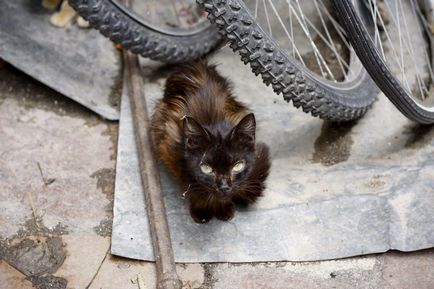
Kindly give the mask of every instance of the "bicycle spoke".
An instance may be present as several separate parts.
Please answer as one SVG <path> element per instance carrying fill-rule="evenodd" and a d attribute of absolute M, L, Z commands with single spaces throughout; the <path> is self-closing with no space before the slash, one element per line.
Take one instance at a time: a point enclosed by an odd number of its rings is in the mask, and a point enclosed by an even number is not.
<path fill-rule="evenodd" d="M 373 20 L 375 33 L 374 38 L 376 42 L 375 43 L 377 44 L 381 51 L 383 59 L 387 59 L 386 58 L 379 30 L 377 19 L 377 14 L 379 13 L 377 5 L 369 5 L 369 7 Z"/>
<path fill-rule="evenodd" d="M 341 39 L 345 44 L 348 49 L 352 46 L 348 43 L 346 35 L 346 32 L 341 26 L 338 22 L 338 21 L 334 19 L 334 18 L 330 13 L 325 5 L 322 0 L 320 0 L 319 4 L 320 2 L 322 9 L 322 10 L 334 27 L 336 32 L 337 32 Z"/>
<path fill-rule="evenodd" d="M 267 22 L 270 35 L 272 38 L 272 31 L 270 21 L 268 14 L 268 10 L 267 9 L 265 0 L 263 0 L 264 9 L 266 17 Z"/>
<path fill-rule="evenodd" d="M 255 3 L 255 16 L 254 14 L 255 18 L 257 18 L 258 6 L 258 0 L 256 0 Z"/>
<path fill-rule="evenodd" d="M 413 47 L 412 40 L 410 35 L 408 26 L 407 22 L 407 18 L 406 14 L 403 10 L 402 4 L 400 1 L 400 7 L 401 13 L 403 17 L 404 26 L 406 34 L 406 38 L 408 39 L 408 45 L 407 50 L 412 59 L 411 58 L 413 65 L 414 63 L 414 68 L 416 71 L 416 80 L 419 88 L 420 94 L 422 98 L 428 91 L 422 78 L 420 70 L 417 64 L 417 62 L 415 58 L 415 52 Z"/>
<path fill-rule="evenodd" d="M 400 11 L 399 13 L 399 2 L 400 2 L 399 0 L 397 4 L 396 2 L 396 8 L 395 6 L 396 12 L 396 17 L 398 32 L 399 46 L 401 65 L 401 69 L 402 79 L 406 78 L 405 70 L 404 55 L 403 42 L 402 44 L 403 38 L 401 34 Z"/>
<path fill-rule="evenodd" d="M 422 22 L 423 26 L 425 29 L 425 33 L 423 32 L 421 27 L 419 26 L 418 25 L 418 30 L 421 36 L 422 35 L 427 35 L 431 44 L 433 41 L 432 32 L 430 27 L 431 27 L 428 23 L 426 19 L 420 10 L 419 6 L 413 2 L 415 0 L 411 0 L 410 2 L 412 6 L 413 13 L 415 13 L 416 14 L 418 19 Z M 434 80 L 434 76 L 433 69 L 431 63 L 432 62 L 429 55 L 428 54 L 427 50 L 424 49 L 424 55 L 426 63 L 428 63 L 428 70 L 430 75 L 430 79 L 432 83 Z"/>
<path fill-rule="evenodd" d="M 294 42 L 294 41 L 293 37 L 291 37 L 279 14 L 272 1 L 270 0 L 268 0 L 269 3 L 280 24 L 281 24 L 284 30 L 286 35 L 290 41 L 292 46 L 300 60 L 304 66 L 306 66 L 301 55 Z"/>
<path fill-rule="evenodd" d="M 316 30 L 318 34 L 324 42 L 333 52 L 338 62 L 340 68 L 344 76 L 346 74 L 345 70 L 343 66 L 345 64 L 348 70 L 348 66 L 339 53 L 332 39 L 326 24 L 318 6 L 317 0 L 313 0 L 317 12 L 320 17 L 321 22 L 326 33 L 328 40 L 328 41 L 323 37 L 321 33 L 317 30 L 313 24 L 311 24 L 311 27 Z"/>
<path fill-rule="evenodd" d="M 380 25 L 384 28 L 384 33 L 391 49 L 394 55 L 392 59 L 398 66 L 401 71 L 402 71 L 401 63 L 397 59 L 399 58 L 392 40 L 389 34 L 388 29 L 382 16 L 379 10 L 377 5 L 376 0 L 370 0 L 369 2 L 373 5 L 377 7 L 373 10 L 377 12 L 378 21 L 379 20 L 380 21 Z M 406 78 L 404 78 L 404 80 L 405 84 L 409 91 L 410 91 L 410 87 Z M 382 41 L 381 43 L 383 45 L 384 45 Z M 387 2 L 385 2 L 386 4 L 387 6 Z"/>
<path fill-rule="evenodd" d="M 322 76 L 325 77 L 327 75 L 323 68 L 324 67 L 327 71 L 328 75 L 332 78 L 332 80 L 336 81 L 336 79 L 319 51 L 319 50 L 316 45 L 312 38 L 310 33 L 307 27 L 306 21 L 298 0 L 295 0 L 301 15 L 298 15 L 298 14 L 295 9 L 289 1 L 290 6 L 293 11 L 296 18 L 307 38 L 313 50 L 316 60 L 321 71 Z"/>
<path fill-rule="evenodd" d="M 344 61 L 342 57 L 337 51 L 337 50 L 332 41 L 329 42 L 315 26 L 310 20 L 306 18 L 306 21 L 309 25 L 317 34 L 328 48 L 333 51 L 334 50 L 335 50 L 337 58 L 339 59 L 346 68 L 348 68 L 348 65 L 345 60 Z"/>
<path fill-rule="evenodd" d="M 290 26 L 291 39 L 294 39 L 294 33 L 292 17 L 292 11 L 289 6 L 288 4 L 288 14 L 289 18 Z M 296 47 L 293 43 L 292 48 L 292 53 L 294 59 L 295 57 L 295 47 Z M 301 55 L 300 58 L 302 61 Z M 290 0 L 286 0 L 288 1 Z"/>

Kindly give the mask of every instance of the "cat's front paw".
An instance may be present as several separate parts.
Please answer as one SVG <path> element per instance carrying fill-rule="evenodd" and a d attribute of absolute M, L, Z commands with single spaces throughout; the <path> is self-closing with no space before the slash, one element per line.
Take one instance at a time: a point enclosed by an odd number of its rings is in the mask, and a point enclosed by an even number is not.
<path fill-rule="evenodd" d="M 238 197 L 234 197 L 232 200 L 236 205 L 242 208 L 247 208 L 250 204 L 255 202 L 256 200 L 256 198 L 251 198 L 250 200 L 242 197 L 240 196 L 236 196 Z"/>
<path fill-rule="evenodd" d="M 190 207 L 190 214 L 196 223 L 208 223 L 212 218 L 213 217 L 211 213 L 207 210 L 203 208 L 198 208 L 191 206 Z"/>
<path fill-rule="evenodd" d="M 233 218 L 235 213 L 235 205 L 233 203 L 223 206 L 214 212 L 215 217 L 220 220 L 225 221 L 227 221 Z"/>

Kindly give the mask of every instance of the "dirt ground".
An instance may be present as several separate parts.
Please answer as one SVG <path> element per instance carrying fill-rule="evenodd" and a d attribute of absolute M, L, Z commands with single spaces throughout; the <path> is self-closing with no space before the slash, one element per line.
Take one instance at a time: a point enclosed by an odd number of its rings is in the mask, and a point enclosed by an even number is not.
<path fill-rule="evenodd" d="M 155 269 L 153 263 L 128 260 L 112 256 L 109 252 L 110 244 L 118 124 L 101 119 L 93 113 L 32 79 L 7 64 L 0 64 L 0 284 L 2 289 L 31 288 L 45 289 L 120 288 L 139 288 L 139 281 L 144 283 L 147 289 L 155 288 Z M 410 253 L 396 252 L 321 262 L 283 262 L 244 264 L 178 264 L 178 270 L 185 288 L 219 289 L 260 288 L 286 289 L 293 288 L 358 288 L 429 289 L 434 287 L 434 249 Z M 313 156 L 316 161 L 329 165 L 341 160 L 328 159 L 329 152 L 339 148 L 339 158 L 346 159 L 348 152 L 344 148 L 351 146 L 352 139 L 338 138 L 345 128 L 335 129 L 336 142 L 319 138 L 315 144 L 317 155 Z"/>

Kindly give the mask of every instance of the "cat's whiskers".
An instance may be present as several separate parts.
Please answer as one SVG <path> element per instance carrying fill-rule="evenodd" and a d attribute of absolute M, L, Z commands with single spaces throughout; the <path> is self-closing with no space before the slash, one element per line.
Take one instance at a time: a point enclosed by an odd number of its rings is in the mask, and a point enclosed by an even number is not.
<path fill-rule="evenodd" d="M 182 193 L 182 199 L 185 199 L 188 192 L 189 192 L 191 185 L 192 184 L 189 184 L 187 190 Z"/>
<path fill-rule="evenodd" d="M 257 197 L 262 195 L 262 193 L 261 186 L 255 183 L 249 183 L 241 187 L 237 190 L 237 193 L 239 193 L 239 196 L 254 201 Z"/>
<path fill-rule="evenodd" d="M 212 193 L 208 193 L 208 196 L 206 201 L 205 204 L 208 205 L 214 201 L 214 194 Z"/>

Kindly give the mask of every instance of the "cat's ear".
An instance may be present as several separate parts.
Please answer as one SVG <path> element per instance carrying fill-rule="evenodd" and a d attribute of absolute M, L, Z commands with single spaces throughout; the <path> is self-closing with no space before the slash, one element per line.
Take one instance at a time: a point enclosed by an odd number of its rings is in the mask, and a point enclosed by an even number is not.
<path fill-rule="evenodd" d="M 187 149 L 197 149 L 205 146 L 209 143 L 210 139 L 209 134 L 206 129 L 201 126 L 196 120 L 190 117 L 185 116 L 183 119 L 183 131 L 185 139 L 185 145 Z"/>
<path fill-rule="evenodd" d="M 230 140 L 238 142 L 248 146 L 254 146 L 255 142 L 256 121 L 253 113 L 251 113 L 247 115 L 235 126 L 231 132 L 230 136 Z"/>

